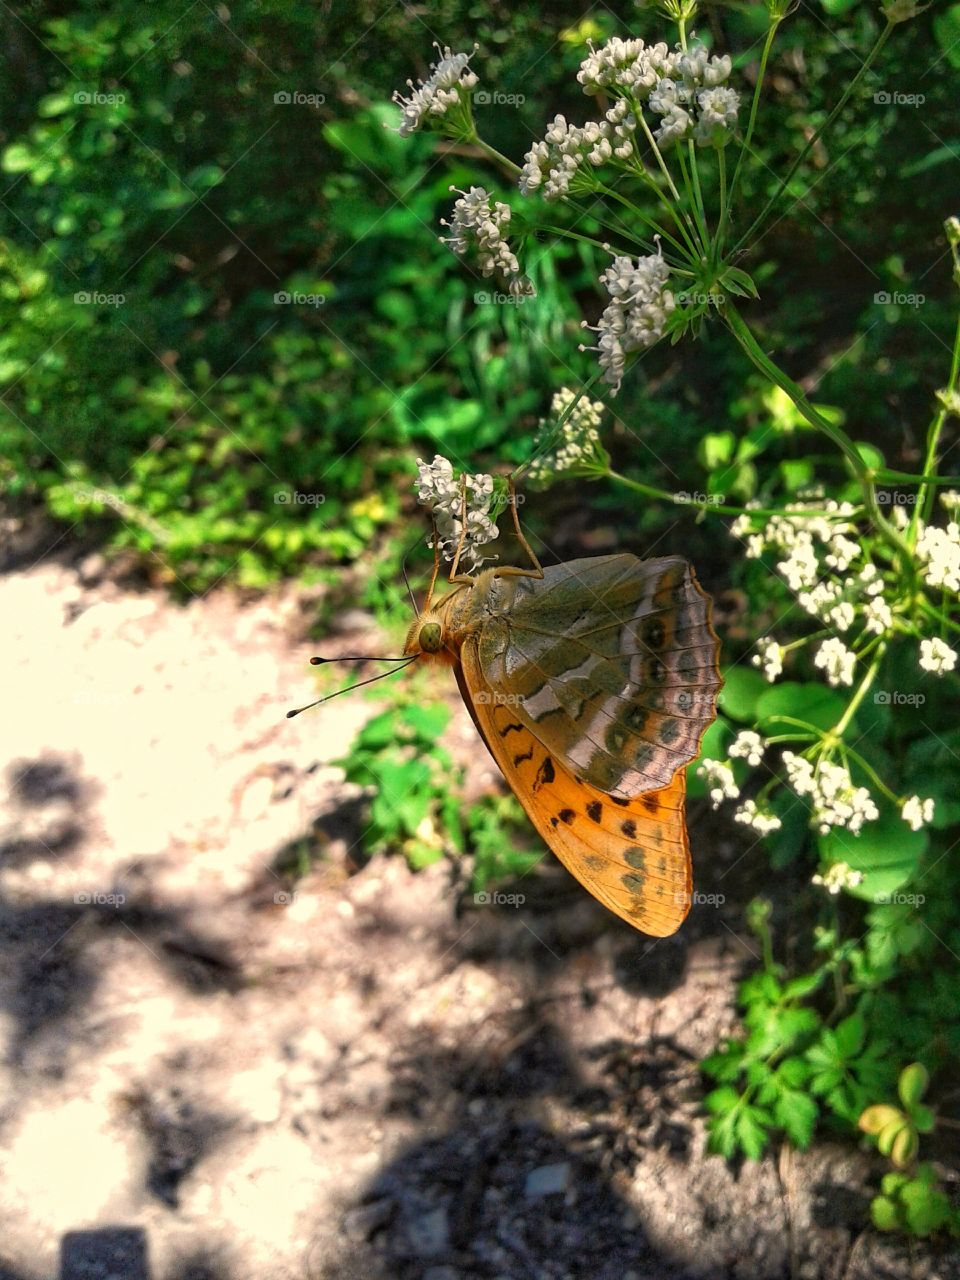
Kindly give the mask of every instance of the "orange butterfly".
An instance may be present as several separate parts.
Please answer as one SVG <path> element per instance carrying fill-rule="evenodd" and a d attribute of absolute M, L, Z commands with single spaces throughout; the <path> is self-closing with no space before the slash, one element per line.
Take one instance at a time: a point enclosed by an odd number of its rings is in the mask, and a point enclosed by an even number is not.
<path fill-rule="evenodd" d="M 711 603 L 687 561 L 673 555 L 643 561 L 627 553 L 588 558 L 542 568 L 520 529 L 512 482 L 511 506 L 516 534 L 533 568 L 495 567 L 472 575 L 457 573 L 467 525 L 465 515 L 449 578 L 454 590 L 432 604 L 439 567 L 439 538 L 434 528 L 434 567 L 426 603 L 408 633 L 403 655 L 452 666 L 464 701 L 488 749 L 543 839 L 568 869 L 604 905 L 643 932 L 657 937 L 675 933 L 688 912 L 692 896 L 692 868 L 684 813 L 685 766 L 697 757 L 703 733 L 716 716 L 716 697 L 722 683 L 718 666 L 719 642 L 710 622 Z"/>

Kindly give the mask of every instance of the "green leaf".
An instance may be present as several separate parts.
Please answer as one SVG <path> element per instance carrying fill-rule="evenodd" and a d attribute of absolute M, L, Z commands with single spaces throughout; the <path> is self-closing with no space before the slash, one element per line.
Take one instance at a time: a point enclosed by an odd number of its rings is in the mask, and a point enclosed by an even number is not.
<path fill-rule="evenodd" d="M 839 694 L 817 683 L 801 683 L 788 681 L 767 689 L 758 699 L 756 710 L 758 727 L 776 728 L 779 723 L 782 729 L 782 717 L 789 717 L 813 725 L 822 730 L 830 729 L 842 716 L 846 703 Z"/>
<path fill-rule="evenodd" d="M 929 1082 L 929 1075 L 924 1066 L 918 1061 L 910 1064 L 901 1072 L 898 1083 L 898 1093 L 901 1100 L 906 1107 L 913 1107 L 919 1102 L 925 1091 Z"/>
<path fill-rule="evenodd" d="M 947 61 L 955 68 L 960 68 L 960 4 L 954 4 L 936 16 L 933 20 L 933 32 L 938 45 Z"/>
<path fill-rule="evenodd" d="M 817 1103 L 806 1093 L 793 1089 L 785 1089 L 774 1106 L 773 1114 L 775 1122 L 782 1127 L 793 1144 L 801 1149 L 807 1148 L 811 1140 L 818 1115 Z"/>
<path fill-rule="evenodd" d="M 718 698 L 718 706 L 729 718 L 746 723 L 753 723 L 756 716 L 756 710 L 759 699 L 768 689 L 767 683 L 761 673 L 749 667 L 739 665 L 728 669 L 723 673 L 724 685 Z"/>
<path fill-rule="evenodd" d="M 870 1211 L 871 1221 L 878 1230 L 891 1232 L 901 1229 L 902 1223 L 900 1208 L 896 1201 L 886 1195 L 875 1197 L 871 1204 Z"/>
<path fill-rule="evenodd" d="M 709 433 L 702 437 L 697 451 L 699 460 L 706 469 L 712 471 L 730 462 L 733 457 L 736 442 L 736 438 L 732 430 L 723 432 Z"/>
<path fill-rule="evenodd" d="M 771 1117 L 759 1107 L 746 1106 L 737 1114 L 736 1131 L 737 1140 L 744 1153 L 749 1159 L 757 1160 L 761 1157 L 769 1139 L 769 1134 L 766 1126 L 770 1123 Z"/>
<path fill-rule="evenodd" d="M 834 1030 L 834 1037 L 839 1055 L 844 1059 L 849 1059 L 859 1053 L 863 1046 L 866 1031 L 865 1022 L 863 1017 L 858 1010 L 839 1023 Z"/>
<path fill-rule="evenodd" d="M 401 713 L 402 721 L 413 730 L 419 739 L 427 743 L 433 743 L 442 735 L 451 718 L 451 711 L 445 704 L 437 702 L 423 705 L 413 704 L 404 707 Z"/>
<path fill-rule="evenodd" d="M 729 1086 L 723 1086 L 710 1092 L 704 1099 L 704 1104 L 708 1111 L 714 1114 L 722 1114 L 733 1110 L 738 1107 L 741 1101 L 741 1095 L 733 1088 Z"/>
<path fill-rule="evenodd" d="M 866 901 L 882 902 L 887 901 L 914 876 L 929 841 L 928 830 L 912 831 L 895 812 L 887 810 L 876 821 L 868 822 L 857 836 L 843 828 L 834 828 L 826 835 L 817 838 L 821 854 L 827 862 L 846 862 L 853 870 L 862 872 L 862 882 L 845 890 L 851 895 Z"/>

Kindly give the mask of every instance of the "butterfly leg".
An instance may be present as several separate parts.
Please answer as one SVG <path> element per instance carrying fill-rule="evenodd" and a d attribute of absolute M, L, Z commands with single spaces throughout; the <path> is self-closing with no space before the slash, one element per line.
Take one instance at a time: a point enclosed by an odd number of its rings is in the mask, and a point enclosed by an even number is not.
<path fill-rule="evenodd" d="M 431 515 L 431 521 L 433 533 L 432 541 L 434 554 L 434 560 L 432 573 L 423 607 L 420 613 L 426 613 L 430 607 L 440 567 L 440 540 L 435 516 Z"/>
<path fill-rule="evenodd" d="M 467 530 L 467 514 L 466 473 L 461 474 L 461 530 L 448 580 L 451 583 L 472 583 L 473 579 L 467 574 L 458 573 L 459 562 L 464 548 Z"/>
<path fill-rule="evenodd" d="M 522 531 L 519 520 L 516 487 L 512 474 L 508 479 L 509 501 L 515 533 L 520 544 L 528 556 L 534 568 L 528 569 L 505 567 L 499 571 L 499 576 L 520 576 L 540 579 L 544 577 L 543 568 Z"/>

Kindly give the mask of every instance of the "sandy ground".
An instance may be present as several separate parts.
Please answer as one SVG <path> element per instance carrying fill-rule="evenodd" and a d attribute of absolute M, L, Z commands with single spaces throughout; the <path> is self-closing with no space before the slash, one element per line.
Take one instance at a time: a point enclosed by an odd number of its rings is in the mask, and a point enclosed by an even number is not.
<path fill-rule="evenodd" d="M 310 695 L 304 600 L 288 589 L 252 604 L 221 590 L 185 605 L 102 578 L 100 560 L 61 555 L 0 575 L 0 614 L 6 639 L 0 762 L 0 1280 L 334 1280 L 703 1278 L 869 1280 L 960 1277 L 955 1252 L 883 1239 L 862 1227 L 879 1168 L 867 1154 L 832 1144 L 734 1169 L 706 1155 L 696 1059 L 735 1023 L 731 990 L 753 957 L 735 927 L 742 904 L 699 909 L 677 940 L 646 941 L 603 912 L 552 866 L 529 878 L 523 909 L 466 905 L 446 864 L 415 876 L 398 859 L 358 859 L 363 806 L 330 764 L 371 711 L 369 702 L 341 698 L 319 715 L 287 721 L 282 712 Z M 705 892 L 739 856 L 718 846 L 706 850 Z M 479 760 L 467 715 L 458 713 L 451 740 L 468 760 Z M 294 886 L 280 871 L 294 850 L 310 851 L 313 869 Z"/>

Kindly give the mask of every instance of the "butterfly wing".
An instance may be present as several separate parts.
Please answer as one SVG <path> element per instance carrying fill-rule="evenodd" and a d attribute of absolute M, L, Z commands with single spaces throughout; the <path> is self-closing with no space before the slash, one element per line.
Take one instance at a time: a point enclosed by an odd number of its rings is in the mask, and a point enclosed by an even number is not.
<path fill-rule="evenodd" d="M 495 700 L 514 708 L 515 717 L 558 765 L 608 795 L 628 798 L 669 787 L 678 771 L 698 755 L 701 737 L 716 715 L 716 695 L 722 683 L 718 669 L 719 642 L 710 622 L 710 601 L 697 582 L 693 569 L 682 557 L 664 557 L 642 561 L 628 553 L 578 560 L 546 568 L 543 579 L 505 578 L 504 604 L 484 619 L 479 631 L 478 662 Z"/>
<path fill-rule="evenodd" d="M 692 872 L 684 814 L 685 774 L 681 768 L 667 787 L 630 799 L 616 799 L 570 774 L 515 715 L 516 707 L 500 701 L 484 677 L 476 637 L 470 637 L 463 645 L 456 673 L 462 695 L 485 743 L 541 836 L 568 869 L 600 902 L 636 928 L 657 938 L 674 933 L 687 915 L 692 895 Z"/>

